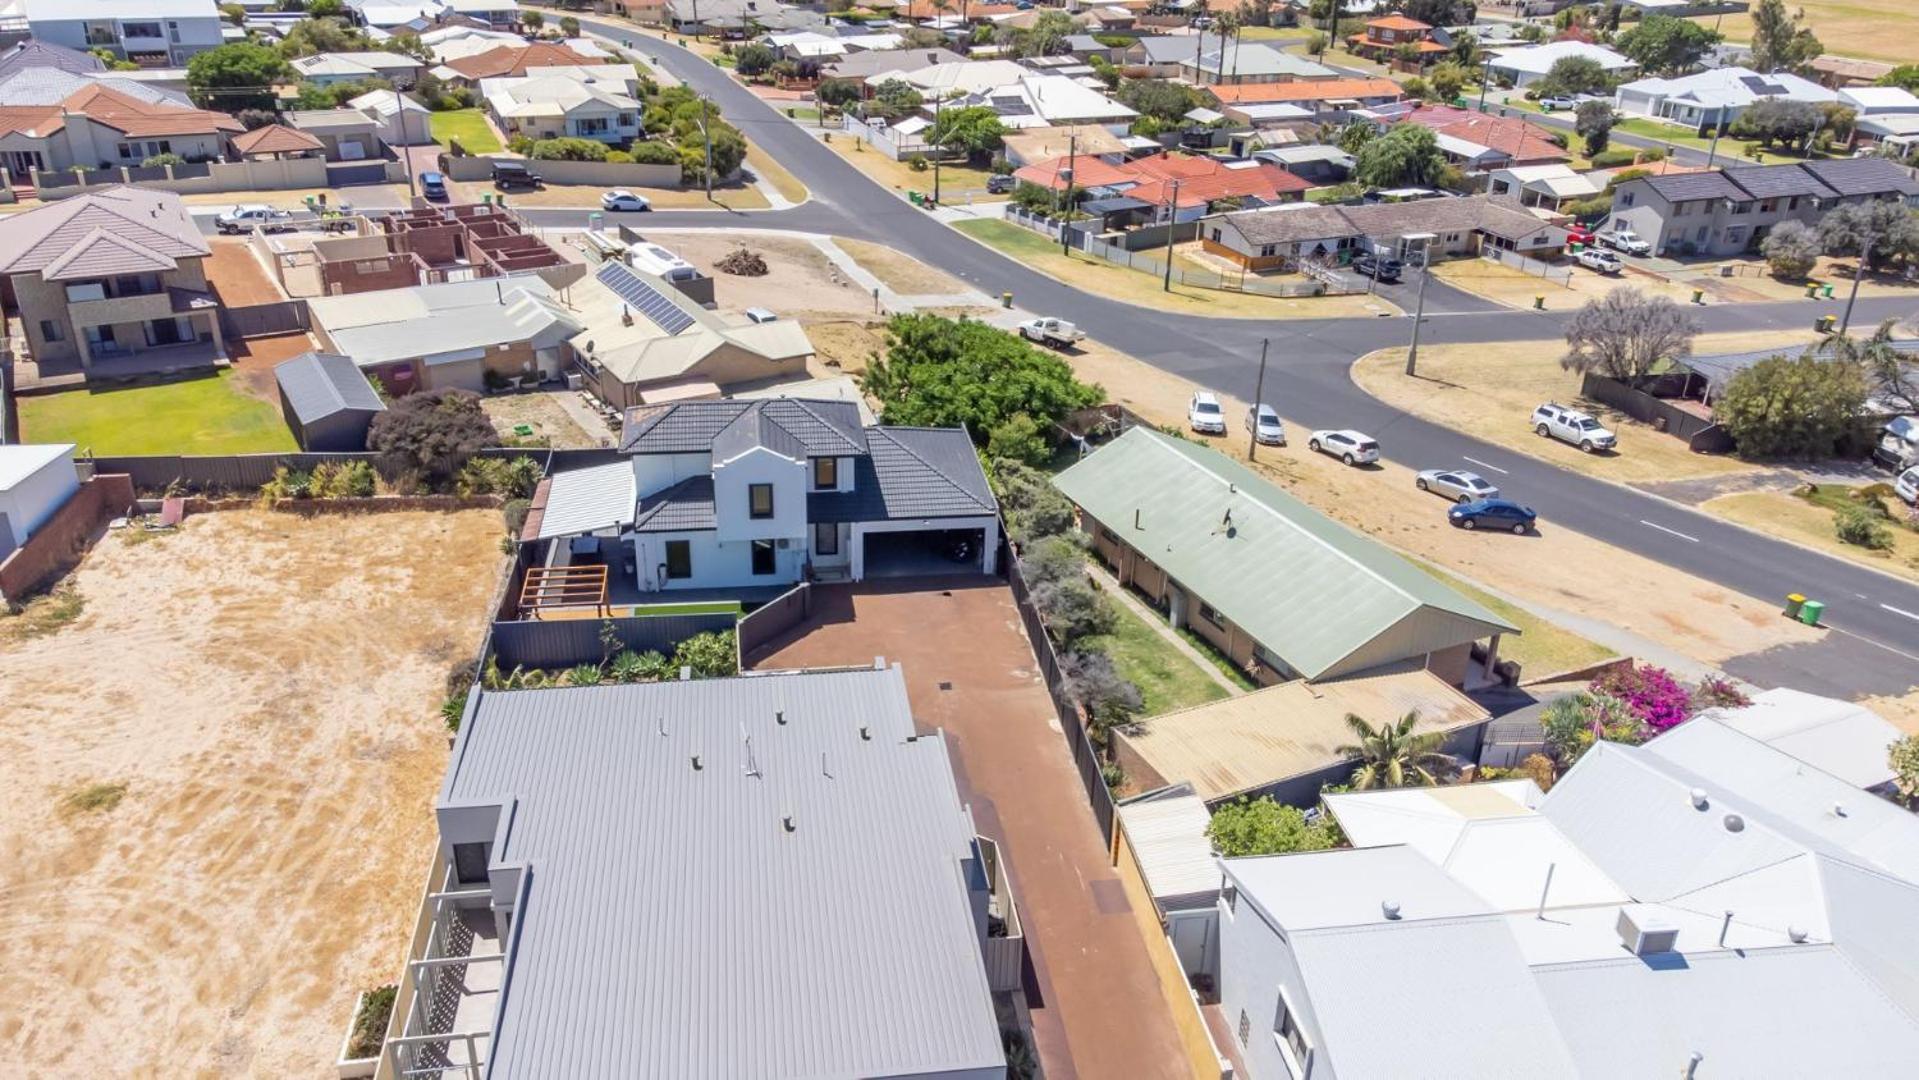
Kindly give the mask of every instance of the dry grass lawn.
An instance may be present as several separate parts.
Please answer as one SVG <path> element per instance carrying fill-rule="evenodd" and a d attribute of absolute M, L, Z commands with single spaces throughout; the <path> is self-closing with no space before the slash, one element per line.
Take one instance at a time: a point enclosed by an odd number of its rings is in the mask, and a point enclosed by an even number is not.
<path fill-rule="evenodd" d="M 711 203 L 702 189 L 635 188 L 657 210 L 724 208 L 738 210 L 768 209 L 771 204 L 754 184 L 736 181 L 730 185 L 716 185 Z M 603 185 L 549 184 L 537 190 L 509 192 L 504 199 L 509 207 L 600 209 L 600 197 L 610 188 Z M 454 202 L 480 202 L 483 195 L 497 194 L 489 181 L 448 182 Z M 646 213 L 608 214 L 609 221 L 641 228 L 649 221 Z"/>
<path fill-rule="evenodd" d="M 864 241 L 836 237 L 834 241 L 838 247 L 888 287 L 903 295 L 954 295 L 971 291 L 964 283 L 945 273 L 889 247 Z"/>
<path fill-rule="evenodd" d="M 1504 343 L 1495 349 L 1473 343 L 1422 347 L 1415 378 L 1404 375 L 1405 349 L 1380 350 L 1359 358 L 1351 372 L 1359 386 L 1388 404 L 1479 438 L 1571 469 L 1622 482 L 1674 480 L 1758 469 L 1731 455 L 1693 454 L 1684 442 L 1579 396 L 1580 376 L 1561 368 L 1562 341 Z M 1620 435 L 1620 449 L 1614 454 L 1588 455 L 1561 441 L 1536 437 L 1528 424 L 1533 408 L 1549 399 L 1587 409 Z M 1695 341 L 1696 353 L 1732 351 L 1812 340 L 1813 333 L 1706 334 Z"/>
<path fill-rule="evenodd" d="M 848 314 L 873 315 L 873 295 L 846 276 L 809 238 L 760 231 L 648 229 L 649 221 L 637 225 L 648 238 L 672 250 L 682 258 L 709 273 L 715 281 L 715 302 L 722 310 L 739 311 L 756 306 L 768 308 L 784 318 L 801 318 L 821 312 L 840 318 Z M 720 260 L 741 246 L 758 253 L 767 263 L 768 273 L 757 278 L 724 273 L 716 266 Z M 670 220 L 661 220 L 661 226 L 670 226 Z"/>
<path fill-rule="evenodd" d="M 446 765 L 446 735 L 436 713 L 449 668 L 475 651 L 500 564 L 497 512 L 308 518 L 245 511 L 191 517 L 177 534 L 110 533 L 71 579 L 82 610 L 38 636 L 17 637 L 0 618 L 0 675 L 7 722 L 0 732 L 0 929 L 7 944 L 7 992 L 0 996 L 0 1058 L 10 1076 L 317 1076 L 330 1071 L 356 992 L 396 976 L 435 838 L 430 805 Z"/>
<path fill-rule="evenodd" d="M 1875 551 L 1840 541 L 1835 534 L 1833 511 L 1783 492 L 1763 491 L 1723 495 L 1704 502 L 1699 509 L 1781 538 L 1877 569 L 1919 580 L 1919 533 L 1889 525 L 1894 547 L 1888 551 Z"/>
<path fill-rule="evenodd" d="M 857 375 L 863 373 L 872 357 L 884 353 L 886 346 L 885 322 L 879 320 L 811 320 L 805 327 L 816 350 L 816 359 L 833 373 Z"/>
<path fill-rule="evenodd" d="M 1514 267 L 1481 258 L 1450 259 L 1434 265 L 1433 272 L 1436 278 L 1461 289 L 1516 308 L 1531 309 L 1535 307 L 1535 298 L 1543 297 L 1545 310 L 1570 310 L 1622 287 L 1631 287 L 1652 295 L 1664 295 L 1682 303 L 1691 303 L 1692 287 L 1630 272 L 1608 276 L 1573 264 L 1567 281 L 1548 280 Z"/>
<path fill-rule="evenodd" d="M 581 426 L 557 401 L 558 395 L 574 393 L 564 390 L 488 395 L 481 398 L 481 406 L 498 431 L 504 438 L 547 438 L 551 446 L 557 448 L 592 448 L 601 446 L 604 441 Z M 532 427 L 532 435 L 523 435 L 513 429 L 522 424 Z"/>
<path fill-rule="evenodd" d="M 1782 280 L 1766 273 L 1764 260 L 1756 258 L 1726 260 L 1744 270 L 1759 269 L 1760 273 L 1743 272 L 1731 277 L 1717 277 L 1719 263 L 1700 268 L 1704 276 L 1702 280 L 1686 282 L 1729 293 L 1737 291 L 1748 295 L 1732 298 L 1748 300 L 1797 300 L 1806 298 L 1807 285 L 1812 282 L 1833 287 L 1832 300 L 1820 298 L 1814 311 L 1822 313 L 1843 304 L 1850 291 L 1857 259 L 1822 256 L 1817 261 L 1814 269 L 1805 281 Z M 1859 283 L 1860 297 L 1896 297 L 1919 298 L 1919 284 L 1891 274 L 1870 275 Z"/>
<path fill-rule="evenodd" d="M 894 160 L 868 147 L 861 140 L 842 135 L 831 138 L 825 144 L 873 180 L 897 192 L 917 191 L 931 195 L 934 189 L 934 174 L 930 165 L 923 171 L 914 171 L 908 162 Z M 940 166 L 940 198 L 945 204 L 966 204 L 1004 201 L 1010 196 L 989 194 L 986 190 L 990 169 L 947 162 Z"/>
<path fill-rule="evenodd" d="M 1877 60 L 1895 64 L 1913 62 L 1912 42 L 1919 33 L 1919 10 L 1908 0 L 1792 0 L 1787 9 L 1805 11 L 1804 25 L 1810 27 L 1823 44 L 1826 54 Z M 1692 20 L 1710 28 L 1718 26 L 1730 42 L 1750 42 L 1753 28 L 1749 14 L 1730 14 L 1723 17 L 1703 16 Z"/>

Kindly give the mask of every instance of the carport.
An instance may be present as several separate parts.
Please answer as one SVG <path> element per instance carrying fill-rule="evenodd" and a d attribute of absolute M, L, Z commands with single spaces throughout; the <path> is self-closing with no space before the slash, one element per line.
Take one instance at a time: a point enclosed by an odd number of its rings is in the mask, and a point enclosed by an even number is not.
<path fill-rule="evenodd" d="M 995 573 L 999 538 L 997 518 L 990 516 L 961 517 L 855 523 L 852 528 L 851 566 L 853 580 L 963 573 Z M 954 547 L 962 541 L 971 545 L 971 555 L 963 562 L 953 559 Z"/>

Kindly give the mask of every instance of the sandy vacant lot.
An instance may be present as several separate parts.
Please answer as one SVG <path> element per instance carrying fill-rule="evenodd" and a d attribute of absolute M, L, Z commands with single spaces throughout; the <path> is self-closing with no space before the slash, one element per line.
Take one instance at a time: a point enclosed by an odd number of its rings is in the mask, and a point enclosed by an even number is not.
<path fill-rule="evenodd" d="M 312 518 L 244 511 L 192 517 L 178 534 L 156 537 L 109 534 L 72 579 L 86 606 L 78 620 L 48 635 L 22 640 L 0 619 L 0 685 L 7 688 L 0 734 L 0 939 L 6 942 L 7 991 L 0 995 L 0 1070 L 15 1076 L 316 1076 L 330 1070 L 356 991 L 396 976 L 432 847 L 431 799 L 444 770 L 447 742 L 436 711 L 449 667 L 475 651 L 499 565 L 495 512 Z M 117 806 L 75 808 L 72 797 L 101 785 L 125 785 Z"/>
<path fill-rule="evenodd" d="M 651 221 L 635 226 L 650 240 L 656 241 L 714 277 L 716 301 L 719 308 L 736 311 L 755 306 L 770 308 L 784 318 L 805 318 L 820 313 L 874 313 L 873 295 L 848 278 L 808 238 L 740 231 L 679 231 L 645 228 Z M 765 259 L 769 273 L 758 277 L 743 277 L 720 272 L 714 264 L 740 246 L 755 251 Z"/>

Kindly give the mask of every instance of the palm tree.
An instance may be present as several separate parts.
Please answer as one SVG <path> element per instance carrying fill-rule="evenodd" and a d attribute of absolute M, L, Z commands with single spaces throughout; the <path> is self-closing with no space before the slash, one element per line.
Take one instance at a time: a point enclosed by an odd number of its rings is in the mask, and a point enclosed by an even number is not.
<path fill-rule="evenodd" d="M 1227 44 L 1229 37 L 1236 37 L 1240 29 L 1241 19 L 1237 11 L 1223 11 L 1215 17 L 1215 28 L 1220 39 L 1220 56 L 1218 66 L 1217 82 L 1223 83 L 1225 78 Z"/>
<path fill-rule="evenodd" d="M 1886 319 L 1870 336 L 1858 338 L 1838 334 L 1829 339 L 1834 360 L 1860 365 L 1877 395 L 1902 413 L 1919 409 L 1919 368 L 1915 368 L 1911 354 L 1894 346 L 1898 319 Z M 1863 267 L 1855 273 L 1864 273 Z"/>
<path fill-rule="evenodd" d="M 1366 720 L 1354 714 L 1347 714 L 1344 721 L 1358 739 L 1357 744 L 1339 747 L 1337 752 L 1360 759 L 1349 783 L 1357 790 L 1437 785 L 1441 777 L 1454 773 L 1458 764 L 1439 749 L 1445 738 L 1443 733 L 1414 734 L 1420 716 L 1416 710 L 1406 714 L 1395 723 L 1374 727 Z"/>

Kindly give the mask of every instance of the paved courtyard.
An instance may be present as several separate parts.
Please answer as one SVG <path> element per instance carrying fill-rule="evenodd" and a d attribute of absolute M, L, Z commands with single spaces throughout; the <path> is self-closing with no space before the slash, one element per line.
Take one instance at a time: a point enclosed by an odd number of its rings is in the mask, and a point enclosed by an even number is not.
<path fill-rule="evenodd" d="M 748 666 L 762 669 L 870 664 L 877 655 L 902 666 L 920 730 L 944 729 L 955 747 L 960 783 L 982 832 L 1001 841 L 1008 853 L 1016 900 L 1022 910 L 1040 992 L 1033 1013 L 1036 1041 L 1048 1080 L 1117 1077 L 1144 1078 L 1189 1076 L 1182 1049 L 1115 869 L 1091 813 L 1007 586 L 996 579 L 958 577 L 817 588 L 811 620 L 747 658 Z"/>

